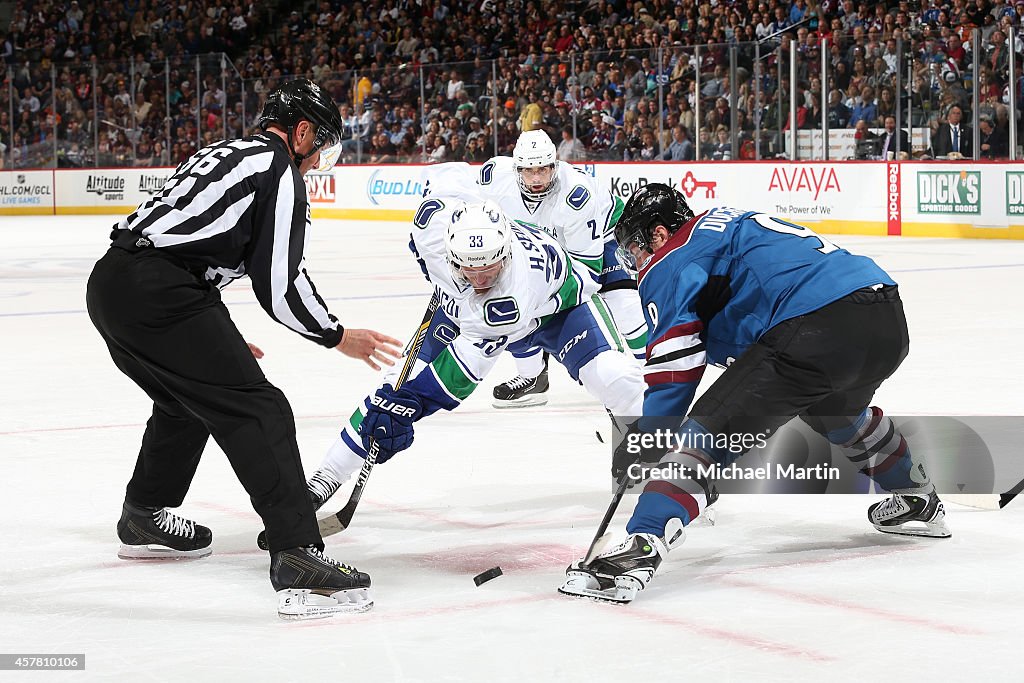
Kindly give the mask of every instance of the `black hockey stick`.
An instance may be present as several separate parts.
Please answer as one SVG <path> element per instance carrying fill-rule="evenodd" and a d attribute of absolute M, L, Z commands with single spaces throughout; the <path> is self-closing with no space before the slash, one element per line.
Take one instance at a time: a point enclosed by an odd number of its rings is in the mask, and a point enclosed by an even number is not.
<path fill-rule="evenodd" d="M 376 440 L 371 437 L 366 459 L 363 463 L 357 482 L 346 505 L 336 513 L 325 518 L 318 519 L 318 525 L 322 537 L 330 536 L 345 530 L 349 525 L 366 487 L 368 479 L 375 465 L 379 452 L 379 446 Z M 393 389 L 398 390 L 405 382 L 411 372 L 426 337 L 430 322 L 440 303 L 440 290 L 435 289 L 423 318 L 409 346 L 404 362 Z"/>
<path fill-rule="evenodd" d="M 583 561 L 584 566 L 590 564 L 604 549 L 607 545 L 611 537 L 611 533 L 607 531 L 610 522 L 615 513 L 620 502 L 631 481 L 630 477 L 624 474 L 622 480 L 619 484 L 608 506 Z"/>
<path fill-rule="evenodd" d="M 1024 492 L 1024 479 L 1005 493 L 1001 494 L 998 507 L 1003 508 L 1021 493 Z"/>

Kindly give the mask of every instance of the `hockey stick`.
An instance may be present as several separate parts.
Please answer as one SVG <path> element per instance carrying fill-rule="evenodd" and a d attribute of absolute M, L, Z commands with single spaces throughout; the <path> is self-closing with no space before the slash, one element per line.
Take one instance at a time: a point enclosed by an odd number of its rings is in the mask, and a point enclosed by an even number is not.
<path fill-rule="evenodd" d="M 345 530 L 349 525 L 366 487 L 368 479 L 375 465 L 379 452 L 379 444 L 371 436 L 366 458 L 362 465 L 357 482 L 346 505 L 336 513 L 325 518 L 317 519 L 321 537 L 331 536 Z M 394 389 L 398 390 L 405 382 L 411 372 L 426 337 L 430 322 L 440 303 L 440 290 L 435 289 L 420 325 L 411 342 L 402 367 L 397 379 L 394 384 Z"/>
<path fill-rule="evenodd" d="M 624 475 L 622 481 L 618 486 L 601 521 L 584 559 L 582 564 L 589 565 L 604 549 L 607 545 L 611 537 L 611 532 L 607 531 L 609 525 L 625 492 L 631 481 L 630 477 Z"/>
<path fill-rule="evenodd" d="M 1024 479 L 1004 493 L 1000 494 L 951 494 L 943 495 L 942 500 L 980 509 L 995 510 L 1002 509 L 1024 491 Z"/>

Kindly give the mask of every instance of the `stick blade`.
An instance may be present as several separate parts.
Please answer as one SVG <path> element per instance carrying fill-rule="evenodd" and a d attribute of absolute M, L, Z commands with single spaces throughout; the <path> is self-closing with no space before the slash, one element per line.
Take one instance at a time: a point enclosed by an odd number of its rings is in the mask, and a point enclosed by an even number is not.
<path fill-rule="evenodd" d="M 612 535 L 610 531 L 605 533 L 593 541 L 584 559 L 583 564 L 589 565 L 593 560 L 605 550 L 611 539 Z"/>
<path fill-rule="evenodd" d="M 343 523 L 339 518 L 340 512 L 318 520 L 318 526 L 321 537 L 325 537 L 334 535 L 343 531 L 347 528 L 347 524 Z"/>
<path fill-rule="evenodd" d="M 940 497 L 945 502 L 953 503 L 964 506 L 987 510 L 997 510 L 1001 508 L 999 494 L 947 494 Z"/>

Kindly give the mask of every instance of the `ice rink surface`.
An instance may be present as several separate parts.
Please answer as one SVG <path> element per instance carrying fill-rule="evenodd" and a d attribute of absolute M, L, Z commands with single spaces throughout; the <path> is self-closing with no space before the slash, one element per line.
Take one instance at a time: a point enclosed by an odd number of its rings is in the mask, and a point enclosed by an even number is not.
<path fill-rule="evenodd" d="M 372 574 L 376 605 L 370 613 L 299 623 L 281 622 L 268 578 L 268 557 L 254 546 L 260 523 L 221 451 L 211 442 L 181 513 L 213 528 L 213 556 L 193 562 L 135 563 L 117 560 L 114 528 L 150 407 L 145 396 L 115 369 L 84 311 L 84 281 L 106 246 L 111 217 L 0 219 L 0 330 L 3 391 L 0 431 L 0 529 L 0 652 L 86 654 L 86 672 L 0 674 L 1 680 L 512 681 L 717 681 L 868 680 L 909 677 L 923 681 L 1024 681 L 1024 500 L 996 513 L 947 505 L 952 540 L 903 538 L 880 535 L 866 521 L 865 510 L 878 496 L 732 496 L 720 500 L 717 527 L 693 528 L 644 594 L 624 608 L 558 596 L 565 565 L 582 554 L 609 499 L 609 452 L 594 435 L 608 430 L 605 414 L 561 369 L 554 369 L 548 407 L 499 412 L 490 407 L 490 387 L 515 373 L 507 356 L 461 409 L 423 422 L 412 449 L 375 470 L 351 531 L 327 539 L 329 553 Z M 1024 242 L 836 237 L 839 245 L 873 257 L 899 281 L 911 326 L 911 355 L 874 401 L 892 415 L 1024 415 Z M 308 255 L 308 271 L 335 314 L 348 326 L 372 327 L 405 339 L 420 320 L 429 290 L 405 248 L 408 230 L 400 224 L 316 221 Z M 242 333 L 266 352 L 261 366 L 293 403 L 306 472 L 312 471 L 355 404 L 378 380 L 367 367 L 302 339 L 266 317 L 245 281 L 229 286 L 224 297 Z M 471 577 L 497 564 L 505 575 L 477 588 Z M 634 499 L 627 498 L 612 526 L 620 536 Z M 326 506 L 331 512 L 347 500 L 348 487 Z"/>

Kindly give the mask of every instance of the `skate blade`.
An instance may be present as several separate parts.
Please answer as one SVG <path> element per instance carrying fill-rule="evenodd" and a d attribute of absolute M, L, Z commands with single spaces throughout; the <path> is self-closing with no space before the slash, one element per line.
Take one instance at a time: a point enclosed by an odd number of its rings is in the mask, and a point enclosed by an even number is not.
<path fill-rule="evenodd" d="M 920 537 L 947 538 L 952 536 L 951 530 L 947 526 L 944 521 L 926 523 L 918 522 L 909 522 L 896 526 L 884 526 L 874 525 L 878 531 L 889 534 Z"/>
<path fill-rule="evenodd" d="M 636 593 L 631 591 L 625 591 L 615 588 L 611 588 L 604 591 L 579 587 L 571 584 L 571 582 L 567 582 L 558 589 L 558 593 L 572 597 L 588 599 L 606 603 L 621 605 L 630 603 L 635 597 Z"/>
<path fill-rule="evenodd" d="M 327 618 L 343 614 L 360 613 L 370 610 L 374 603 L 368 588 L 355 588 L 336 592 L 328 596 L 317 594 L 308 589 L 287 589 L 278 591 L 279 601 L 278 614 L 281 619 L 292 621 Z"/>
<path fill-rule="evenodd" d="M 538 406 L 544 405 L 548 403 L 548 399 L 546 395 L 528 395 L 518 399 L 508 400 L 492 400 L 493 407 L 499 409 L 511 409 Z"/>
<path fill-rule="evenodd" d="M 191 551 L 182 551 L 159 545 L 132 545 L 122 544 L 119 549 L 117 555 L 120 559 L 129 560 L 185 560 L 202 558 L 212 554 L 212 547 L 209 546 Z"/>

